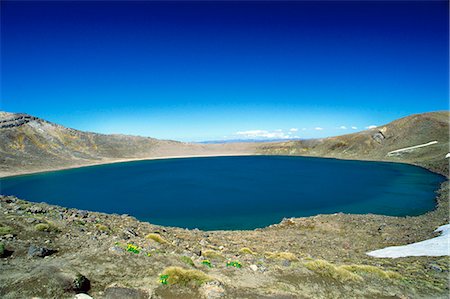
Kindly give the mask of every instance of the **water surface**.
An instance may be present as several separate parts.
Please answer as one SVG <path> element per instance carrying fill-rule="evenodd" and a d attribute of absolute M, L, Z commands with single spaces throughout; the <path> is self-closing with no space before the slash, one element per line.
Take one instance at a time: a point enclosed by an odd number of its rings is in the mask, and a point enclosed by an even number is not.
<path fill-rule="evenodd" d="M 435 192 L 446 178 L 421 168 L 405 164 L 338 160 L 332 159 L 277 156 L 244 156 L 240 157 L 215 157 L 150 160 L 94 166 L 0 179 L 1 194 L 14 195 L 27 200 L 108 213 L 129 214 L 141 220 L 157 224 L 209 230 L 218 229 L 251 229 L 277 223 L 284 217 L 296 217 L 339 212 L 364 214 L 369 213 L 398 216 L 417 215 L 430 211 L 435 207 Z"/>

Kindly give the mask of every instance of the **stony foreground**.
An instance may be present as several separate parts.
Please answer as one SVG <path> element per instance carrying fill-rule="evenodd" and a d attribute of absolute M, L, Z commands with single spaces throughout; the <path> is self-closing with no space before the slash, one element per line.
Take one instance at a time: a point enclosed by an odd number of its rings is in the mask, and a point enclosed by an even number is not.
<path fill-rule="evenodd" d="M 8 196 L 0 196 L 0 298 L 74 298 L 77 293 L 84 293 L 96 298 L 448 298 L 449 257 L 416 257 L 393 259 L 379 259 L 366 256 L 366 252 L 388 246 L 408 244 L 433 237 L 433 229 L 449 221 L 448 182 L 444 182 L 439 192 L 436 210 L 418 217 L 390 217 L 374 215 L 322 215 L 306 218 L 285 219 L 279 224 L 251 231 L 204 231 L 162 227 L 139 221 L 127 215 L 111 215 L 65 208 L 42 203 L 36 204 Z"/>

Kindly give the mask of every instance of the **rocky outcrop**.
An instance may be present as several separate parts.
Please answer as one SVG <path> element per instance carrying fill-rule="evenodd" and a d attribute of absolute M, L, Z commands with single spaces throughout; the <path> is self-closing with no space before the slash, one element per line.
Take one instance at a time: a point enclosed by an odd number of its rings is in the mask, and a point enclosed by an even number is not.
<path fill-rule="evenodd" d="M 18 127 L 23 125 L 31 121 L 35 120 L 39 120 L 39 118 L 25 114 L 21 113 L 19 114 L 10 114 L 8 118 L 8 116 L 1 119 L 0 120 L 0 129 L 11 128 Z"/>

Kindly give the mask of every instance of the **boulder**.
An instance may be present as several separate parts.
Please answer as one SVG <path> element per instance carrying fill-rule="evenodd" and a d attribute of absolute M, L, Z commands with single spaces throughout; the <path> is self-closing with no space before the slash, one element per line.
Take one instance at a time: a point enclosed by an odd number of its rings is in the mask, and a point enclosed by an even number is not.
<path fill-rule="evenodd" d="M 43 247 L 36 246 L 31 244 L 28 250 L 28 256 L 31 257 L 40 257 L 42 258 L 46 256 L 49 256 L 57 252 L 57 250 L 55 250 Z"/>

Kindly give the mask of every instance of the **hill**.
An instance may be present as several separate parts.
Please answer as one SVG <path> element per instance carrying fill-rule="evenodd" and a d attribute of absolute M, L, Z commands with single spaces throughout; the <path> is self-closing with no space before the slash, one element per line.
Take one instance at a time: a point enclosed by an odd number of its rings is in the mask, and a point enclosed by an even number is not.
<path fill-rule="evenodd" d="M 215 144 L 198 144 L 127 135 L 108 135 L 81 131 L 69 128 L 26 114 L 0 112 L 0 176 L 111 162 L 159 157 L 217 155 L 245 155 L 252 154 L 309 156 L 364 160 L 377 160 L 409 163 L 418 165 L 448 176 L 448 161 L 445 157 L 449 150 L 449 111 L 411 115 L 382 126 L 357 133 L 320 139 L 301 140 L 278 142 L 243 142 Z M 397 151 L 401 149 L 430 143 L 434 143 L 421 147 Z"/>
<path fill-rule="evenodd" d="M 363 160 L 377 160 L 409 163 L 419 165 L 444 175 L 448 175 L 448 159 L 444 157 L 449 151 L 449 119 L 450 115 L 448 111 L 442 111 L 411 115 L 394 121 L 382 126 L 356 133 L 328 138 L 273 143 L 260 145 L 258 149 L 260 153 L 265 154 L 294 155 L 311 156 Z M 438 142 L 426 146 L 390 153 L 397 150 L 429 143 L 433 141 Z"/>
<path fill-rule="evenodd" d="M 56 124 L 27 114 L 0 112 L 0 175 L 6 175 L 87 165 L 112 162 L 130 159 L 130 160 L 157 157 L 212 155 L 244 154 L 253 153 L 255 146 L 247 144 L 209 145 L 186 143 L 175 141 L 136 136 L 114 134 L 110 135 L 79 131 Z"/>

